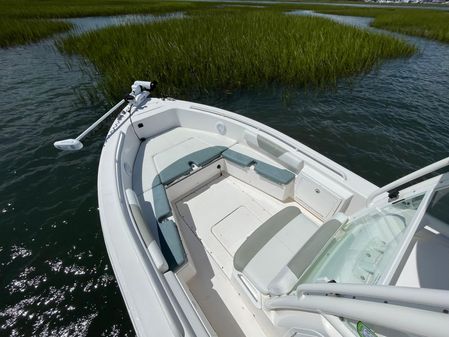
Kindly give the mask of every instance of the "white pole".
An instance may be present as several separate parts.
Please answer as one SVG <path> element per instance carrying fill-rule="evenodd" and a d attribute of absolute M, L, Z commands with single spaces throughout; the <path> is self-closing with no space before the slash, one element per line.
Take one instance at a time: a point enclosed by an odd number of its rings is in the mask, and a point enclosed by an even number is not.
<path fill-rule="evenodd" d="M 80 141 L 88 134 L 94 129 L 104 120 L 111 114 L 114 112 L 126 102 L 123 98 L 120 102 L 119 102 L 101 117 L 88 128 L 77 137 L 76 136 L 76 140 Z"/>
<path fill-rule="evenodd" d="M 449 166 L 449 157 L 441 160 L 409 174 L 393 182 L 382 187 L 375 191 L 370 195 L 368 197 L 366 203 L 368 206 L 372 202 L 374 198 L 383 193 L 387 192 L 404 184 L 438 170 L 447 166 Z"/>
<path fill-rule="evenodd" d="M 156 86 L 157 82 L 141 81 L 135 81 L 131 87 L 130 100 L 123 99 L 102 116 L 84 131 L 80 135 L 74 139 L 68 139 L 57 141 L 53 144 L 57 149 L 69 151 L 76 151 L 82 149 L 83 147 L 81 140 L 94 129 L 110 115 L 123 105 L 125 102 L 129 102 L 133 106 L 137 106 L 146 99 Z"/>
<path fill-rule="evenodd" d="M 83 144 L 81 142 L 82 139 L 94 129 L 110 115 L 123 105 L 127 100 L 123 99 L 119 102 L 90 126 L 77 137 L 74 139 L 68 139 L 57 141 L 54 144 L 55 148 L 66 151 L 75 151 L 79 150 L 83 148 Z"/>
<path fill-rule="evenodd" d="M 310 284 L 300 284 L 296 290 L 297 294 L 278 297 L 265 302 L 265 309 L 272 310 L 294 310 L 318 312 L 324 315 L 331 315 L 359 321 L 420 336 L 444 337 L 448 336 L 449 326 L 449 318 L 446 312 L 449 304 L 449 291 L 445 290 L 407 287 L 370 285 L 360 284 L 316 283 Z"/>
<path fill-rule="evenodd" d="M 318 294 L 324 296 L 327 294 L 338 294 L 344 296 L 350 297 L 354 296 L 366 300 L 372 299 L 381 302 L 386 301 L 391 302 L 391 301 L 411 304 L 412 305 L 418 305 L 448 309 L 449 307 L 449 291 L 445 290 L 426 288 L 403 287 L 397 286 L 377 285 L 334 283 L 311 283 L 309 284 L 301 284 L 296 288 L 298 297 L 302 296 L 302 294 Z"/>
<path fill-rule="evenodd" d="M 300 297 L 292 296 L 277 297 L 266 302 L 265 309 L 270 310 L 290 310 L 309 311 L 341 317 L 351 320 L 361 321 L 368 324 L 398 331 L 415 336 L 440 337 L 447 337 L 449 329 L 449 321 L 448 314 L 431 310 L 421 306 L 417 307 L 358 299 L 331 296 L 309 295 L 304 294 Z"/>

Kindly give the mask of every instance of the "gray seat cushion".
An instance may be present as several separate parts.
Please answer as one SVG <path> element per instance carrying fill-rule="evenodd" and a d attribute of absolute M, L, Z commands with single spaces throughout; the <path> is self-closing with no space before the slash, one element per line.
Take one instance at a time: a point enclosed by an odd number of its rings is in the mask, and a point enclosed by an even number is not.
<path fill-rule="evenodd" d="M 232 149 L 228 149 L 222 153 L 223 158 L 243 167 L 248 167 L 255 164 L 255 171 L 262 176 L 278 184 L 285 185 L 292 181 L 296 177 L 293 173 L 286 169 L 282 169 L 251 157 L 233 150 Z"/>
<path fill-rule="evenodd" d="M 166 260 L 167 260 L 170 270 L 180 266 L 185 262 L 186 254 L 175 222 L 171 220 L 165 220 L 159 224 L 159 229 L 161 236 L 161 249 Z"/>
<path fill-rule="evenodd" d="M 191 170 L 191 165 L 194 164 L 200 167 L 205 165 L 209 163 L 220 156 L 227 148 L 223 146 L 212 146 L 189 154 L 177 160 L 164 169 L 159 173 L 159 177 L 162 184 L 167 185 L 171 183 L 180 177 L 187 175 Z"/>
<path fill-rule="evenodd" d="M 263 294 L 280 295 L 290 292 L 304 271 L 310 264 L 329 239 L 341 225 L 340 221 L 333 219 L 327 222 L 320 227 L 310 220 L 295 207 L 290 206 L 275 214 L 251 234 L 238 249 L 234 257 L 234 268 L 245 275 L 248 280 Z"/>
<path fill-rule="evenodd" d="M 163 220 L 171 215 L 171 209 L 166 193 L 165 187 L 161 184 L 160 184 L 152 188 L 155 216 L 158 222 L 162 221 Z"/>
<path fill-rule="evenodd" d="M 191 167 L 188 162 L 185 158 L 181 158 L 168 166 L 159 173 L 160 180 L 163 185 L 167 185 L 174 181 L 178 178 L 186 175 L 191 171 Z"/>
<path fill-rule="evenodd" d="M 255 171 L 264 177 L 276 183 L 284 185 L 292 181 L 296 177 L 293 173 L 285 169 L 282 169 L 266 163 L 258 161 L 255 167 Z"/>
<path fill-rule="evenodd" d="M 213 146 L 202 150 L 194 152 L 188 156 L 188 160 L 198 166 L 202 166 L 206 165 L 215 159 L 219 157 L 226 149 L 227 151 L 227 147 L 223 146 Z"/>
<path fill-rule="evenodd" d="M 243 154 L 233 150 L 229 149 L 225 150 L 222 155 L 224 159 L 226 159 L 239 165 L 244 167 L 248 167 L 252 164 L 255 163 L 255 159 Z"/>

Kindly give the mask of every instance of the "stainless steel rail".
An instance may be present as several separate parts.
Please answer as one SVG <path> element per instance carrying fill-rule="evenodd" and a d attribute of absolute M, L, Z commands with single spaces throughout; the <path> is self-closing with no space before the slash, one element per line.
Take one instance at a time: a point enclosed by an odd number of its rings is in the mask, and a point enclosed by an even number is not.
<path fill-rule="evenodd" d="M 266 302 L 265 309 L 270 310 L 294 310 L 314 312 L 324 315 L 331 315 L 364 322 L 394 330 L 421 336 L 447 337 L 449 329 L 449 315 L 447 311 L 449 307 L 449 291 L 444 290 L 387 286 L 358 285 L 354 284 L 302 284 L 297 289 L 297 296 L 292 295 L 275 298 Z"/>
<path fill-rule="evenodd" d="M 369 195 L 365 204 L 370 205 L 374 198 L 386 192 L 394 190 L 405 184 L 429 174 L 445 167 L 449 165 L 449 157 L 443 159 L 411 173 L 393 182 L 382 187 L 375 191 L 370 195 Z"/>

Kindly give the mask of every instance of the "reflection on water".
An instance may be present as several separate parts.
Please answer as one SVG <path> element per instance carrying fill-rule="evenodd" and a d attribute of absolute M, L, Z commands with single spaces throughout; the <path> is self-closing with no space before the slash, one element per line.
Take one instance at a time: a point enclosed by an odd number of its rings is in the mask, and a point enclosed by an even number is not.
<path fill-rule="evenodd" d="M 91 90 L 99 79 L 93 68 L 88 72 L 80 70 L 85 66 L 80 58 L 63 56 L 54 48 L 52 39 L 32 45 L 0 50 L 0 115 L 2 119 L 0 137 L 0 291 L 0 335 L 25 336 L 52 336 L 59 335 L 82 336 L 114 336 L 133 335 L 132 326 L 112 272 L 104 245 L 98 217 L 96 190 L 97 165 L 104 137 L 108 128 L 106 124 L 86 139 L 86 148 L 76 153 L 59 152 L 52 147 L 53 141 L 77 135 L 109 108 L 101 97 L 91 97 Z M 273 87 L 197 98 L 200 102 L 235 111 L 265 123 L 299 140 L 377 184 L 383 184 L 405 173 L 446 156 L 449 145 L 449 94 L 449 45 L 412 37 L 403 37 L 417 45 L 421 51 L 411 58 L 388 61 L 370 73 L 353 79 L 340 81 L 336 90 L 312 90 Z M 81 31 L 103 26 L 113 18 L 73 19 Z M 342 17 L 345 22 L 367 26 L 370 19 Z"/>
<path fill-rule="evenodd" d="M 96 30 L 111 26 L 123 25 L 154 22 L 163 21 L 169 19 L 183 18 L 184 14 L 180 12 L 176 13 L 171 13 L 158 16 L 148 14 L 142 15 L 125 15 L 105 17 L 90 17 L 74 18 L 64 19 L 64 21 L 70 22 L 74 24 L 76 33 L 83 33 L 89 31 Z"/>
<path fill-rule="evenodd" d="M 285 14 L 303 16 L 309 16 L 320 17 L 330 19 L 339 23 L 345 24 L 358 27 L 367 28 L 373 20 L 373 18 L 367 17 L 345 16 L 326 14 L 319 13 L 311 10 L 297 10 L 295 11 L 291 11 Z"/>

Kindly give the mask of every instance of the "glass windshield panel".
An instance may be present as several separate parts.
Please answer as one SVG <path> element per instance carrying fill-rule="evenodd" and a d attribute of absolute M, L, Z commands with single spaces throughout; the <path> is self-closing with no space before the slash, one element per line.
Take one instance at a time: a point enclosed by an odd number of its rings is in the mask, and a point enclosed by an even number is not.
<path fill-rule="evenodd" d="M 301 278 L 299 283 L 318 282 L 327 282 L 334 280 L 338 283 L 353 283 L 372 284 L 377 282 L 385 270 L 391 263 L 403 238 L 406 228 L 410 223 L 425 195 L 420 195 L 389 204 L 382 208 L 370 208 L 340 228 L 329 241 L 322 251 Z"/>

